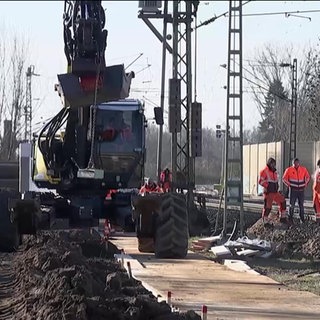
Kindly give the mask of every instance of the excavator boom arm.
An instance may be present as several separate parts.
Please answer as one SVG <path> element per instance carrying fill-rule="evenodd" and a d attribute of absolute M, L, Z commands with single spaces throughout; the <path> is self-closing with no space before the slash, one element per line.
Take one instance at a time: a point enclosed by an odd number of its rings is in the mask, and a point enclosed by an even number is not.
<path fill-rule="evenodd" d="M 68 64 L 69 69 L 72 73 L 80 75 L 95 72 L 97 66 L 99 65 L 102 71 L 105 67 L 105 61 L 104 57 L 106 48 L 107 32 L 104 28 L 106 20 L 105 13 L 100 1 L 73 1 L 65 0 L 64 5 L 63 25 L 64 33 L 64 49 Z M 87 71 L 85 68 L 87 66 Z"/>

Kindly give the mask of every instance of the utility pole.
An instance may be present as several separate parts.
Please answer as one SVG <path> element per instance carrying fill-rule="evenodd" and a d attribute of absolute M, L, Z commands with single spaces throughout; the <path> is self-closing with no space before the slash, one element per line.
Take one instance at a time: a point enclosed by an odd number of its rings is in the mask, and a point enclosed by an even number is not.
<path fill-rule="evenodd" d="M 31 141 L 32 139 L 32 76 L 39 76 L 39 74 L 34 73 L 34 69 L 35 67 L 36 66 L 32 65 L 27 68 L 26 77 L 26 102 L 24 110 L 25 122 L 25 131 L 24 140 L 27 141 Z"/>
<path fill-rule="evenodd" d="M 225 138 L 226 130 L 221 128 L 221 125 L 216 125 L 216 138 L 219 139 L 223 138 L 222 141 L 222 158 L 221 156 L 222 162 L 221 170 L 220 181 L 220 185 L 223 185 L 224 183 L 224 166 L 225 144 Z"/>
<path fill-rule="evenodd" d="M 243 235 L 244 227 L 243 198 L 243 117 L 242 94 L 243 94 L 242 85 L 242 1 L 229 1 L 229 26 L 228 49 L 227 101 L 226 120 L 225 146 L 224 165 L 224 212 L 222 236 L 225 237 L 227 232 L 227 214 L 229 206 L 238 206 L 240 210 L 240 231 Z"/>
<path fill-rule="evenodd" d="M 193 20 L 196 15 L 199 1 L 188 1 L 168 1 L 172 6 L 172 14 L 163 12 L 159 9 L 162 5 L 161 1 L 152 1 L 144 3 L 138 17 L 142 19 L 159 40 L 160 40 L 172 56 L 172 77 L 169 81 L 169 129 L 172 139 L 171 157 L 172 171 L 172 187 L 173 191 L 180 190 L 178 191 L 187 190 L 188 195 L 187 200 L 188 214 L 194 205 L 194 200 L 193 191 L 195 187 L 195 174 L 194 169 L 195 157 L 201 156 L 202 138 L 201 125 L 201 115 L 202 105 L 196 101 L 192 102 L 192 28 Z M 172 24 L 172 36 L 168 34 L 166 38 L 152 25 L 150 18 L 163 19 L 167 19 L 167 22 Z M 172 46 L 167 42 L 172 39 Z"/>
<path fill-rule="evenodd" d="M 292 93 L 291 100 L 290 124 L 290 131 L 289 146 L 290 154 L 289 165 L 291 165 L 291 161 L 296 157 L 297 131 L 297 78 L 297 59 L 294 59 L 292 65 L 290 65 L 292 73 L 291 86 Z"/>
<path fill-rule="evenodd" d="M 291 160 L 291 161 L 296 157 L 297 131 L 297 59 L 293 59 L 292 70 L 292 99 L 291 104 L 290 125 L 290 140 L 289 144 Z"/>
<path fill-rule="evenodd" d="M 162 111 L 162 115 L 164 112 L 164 107 L 165 87 L 165 82 L 166 60 L 166 55 L 167 51 L 166 46 L 166 41 L 163 41 L 162 46 L 162 63 L 161 84 L 161 85 L 160 107 Z M 158 139 L 157 160 L 157 176 L 158 182 L 159 182 L 162 169 L 162 154 L 163 132 L 163 124 L 159 125 Z M 163 15 L 164 13 L 163 24 L 163 39 L 167 39 L 167 29 L 168 19 L 166 18 L 168 15 L 168 1 L 164 1 L 164 10 Z"/>
<path fill-rule="evenodd" d="M 289 145 L 289 165 L 290 167 L 292 163 L 292 160 L 296 157 L 297 131 L 297 59 L 295 58 L 294 57 L 292 65 L 291 63 L 279 63 L 280 67 L 290 67 L 291 71 L 291 99 L 290 122 Z"/>

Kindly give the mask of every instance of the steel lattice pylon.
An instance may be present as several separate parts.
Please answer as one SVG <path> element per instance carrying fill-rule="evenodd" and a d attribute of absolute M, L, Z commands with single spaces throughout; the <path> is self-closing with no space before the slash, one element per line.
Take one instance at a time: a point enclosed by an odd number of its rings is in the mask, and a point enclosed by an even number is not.
<path fill-rule="evenodd" d="M 192 29 L 192 24 L 197 12 L 199 1 L 165 1 L 165 9 L 167 4 L 172 4 L 172 14 L 168 13 L 166 8 L 163 13 L 156 8 L 146 8 L 140 11 L 139 15 L 159 40 L 163 43 L 163 47 L 167 49 L 172 56 L 172 77 L 169 81 L 169 129 L 172 139 L 171 157 L 172 167 L 172 190 L 180 189 L 188 190 L 188 210 L 193 206 L 193 192 L 195 185 L 195 157 L 201 156 L 201 103 L 192 102 Z M 165 23 L 172 23 L 172 48 L 167 41 L 166 30 L 162 36 L 151 23 L 150 18 L 162 18 Z M 162 71 L 162 77 L 164 77 L 164 71 Z"/>
<path fill-rule="evenodd" d="M 224 185 L 225 189 L 224 208 L 223 233 L 226 234 L 227 224 L 227 212 L 230 205 L 240 207 L 240 229 L 242 234 L 244 226 L 243 205 L 243 117 L 242 94 L 242 1 L 229 1 L 229 27 L 228 50 L 228 68 L 227 91 L 226 129 L 225 144 L 225 168 Z"/>
<path fill-rule="evenodd" d="M 38 76 L 40 75 L 34 73 L 34 65 L 32 65 L 27 68 L 26 77 L 26 102 L 24 110 L 25 122 L 25 131 L 24 140 L 27 141 L 31 141 L 32 139 L 32 80 L 32 76 Z"/>
<path fill-rule="evenodd" d="M 292 71 L 292 95 L 290 119 L 290 132 L 289 145 L 290 153 L 289 166 L 291 165 L 291 161 L 296 157 L 296 150 L 297 122 L 297 59 L 294 59 L 291 67 Z"/>
<path fill-rule="evenodd" d="M 178 188 L 192 190 L 194 187 L 195 176 L 194 178 L 194 158 L 190 156 L 191 122 L 192 84 L 192 62 L 191 55 L 192 53 L 191 40 L 193 13 L 193 6 L 192 1 L 173 1 L 173 35 L 172 72 L 172 78 L 178 80 L 180 95 L 177 96 L 176 105 L 172 108 L 181 108 L 181 117 L 177 117 L 179 122 L 181 118 L 181 126 L 178 124 L 175 129 L 171 130 L 172 136 L 172 168 L 173 180 Z"/>
<path fill-rule="evenodd" d="M 24 109 L 25 123 L 25 131 L 24 140 L 27 141 L 27 140 L 31 141 L 31 130 L 32 110 L 32 100 L 31 83 L 32 73 L 31 66 L 27 68 L 26 77 L 26 104 Z"/>

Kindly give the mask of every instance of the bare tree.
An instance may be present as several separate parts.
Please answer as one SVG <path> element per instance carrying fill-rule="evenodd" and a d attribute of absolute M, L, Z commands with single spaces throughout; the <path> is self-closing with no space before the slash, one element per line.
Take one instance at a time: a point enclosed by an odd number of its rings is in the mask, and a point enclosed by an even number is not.
<path fill-rule="evenodd" d="M 292 75 L 292 66 L 289 68 L 285 68 L 280 64 L 284 63 L 292 65 L 294 52 L 292 47 L 282 48 L 266 45 L 264 48 L 256 53 L 254 58 L 255 62 L 250 62 L 250 69 L 248 73 L 248 77 L 250 76 L 254 83 L 250 83 L 253 90 L 253 96 L 261 116 L 260 129 L 266 130 L 266 127 L 262 128 L 269 119 L 269 128 L 271 132 L 264 141 L 289 140 L 291 104 L 292 95 L 291 93 Z M 310 100 L 307 94 L 306 87 L 308 80 L 309 74 L 313 74 L 312 65 L 308 60 L 312 61 L 313 50 L 309 48 L 303 52 L 302 56 L 307 57 L 298 60 L 297 99 L 297 137 L 298 141 L 302 141 L 313 140 L 318 134 L 311 130 L 305 130 L 305 124 L 309 121 L 311 109 L 310 104 Z"/>
<path fill-rule="evenodd" d="M 285 77 L 285 71 L 280 65 L 280 63 L 289 59 L 288 55 L 281 54 L 279 49 L 267 45 L 261 50 L 256 52 L 253 62 L 249 62 L 250 69 L 247 73 L 249 77 L 254 80 L 250 83 L 252 88 L 253 96 L 262 119 L 259 125 L 259 128 L 261 132 L 261 142 L 284 140 L 288 139 L 289 133 L 287 126 L 283 124 L 289 123 L 290 115 L 288 93 L 284 87 L 282 82 Z"/>
<path fill-rule="evenodd" d="M 0 101 L 0 123 L 1 129 L 0 152 L 0 159 L 5 160 L 12 160 L 17 158 L 17 149 L 22 137 L 24 125 L 23 121 L 24 109 L 26 101 L 26 77 L 28 49 L 27 41 L 17 35 L 11 36 L 6 32 L 2 32 L 0 39 L 0 92 L 1 96 Z"/>
<path fill-rule="evenodd" d="M 311 48 L 306 55 L 306 78 L 304 88 L 304 92 L 306 104 L 303 116 L 304 116 L 305 120 L 309 122 L 308 128 L 309 126 L 310 130 L 308 132 L 312 140 L 320 140 L 320 52 L 318 48 L 319 44 L 315 48 Z"/>

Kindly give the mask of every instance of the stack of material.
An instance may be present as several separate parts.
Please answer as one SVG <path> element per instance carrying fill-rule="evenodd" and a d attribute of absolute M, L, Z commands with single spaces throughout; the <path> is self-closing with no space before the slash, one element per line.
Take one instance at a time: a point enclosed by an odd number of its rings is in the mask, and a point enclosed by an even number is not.
<path fill-rule="evenodd" d="M 233 257 L 237 257 L 239 258 L 252 256 L 267 257 L 271 256 L 271 243 L 268 241 L 257 239 L 252 240 L 247 237 L 243 237 L 233 241 L 228 241 L 222 245 L 216 246 L 211 247 L 210 251 L 212 252 L 217 259 L 225 259 Z"/>
<path fill-rule="evenodd" d="M 229 241 L 224 244 L 224 246 L 228 248 L 234 255 L 246 257 L 251 256 L 267 257 L 271 256 L 271 242 L 269 241 L 257 239 L 249 239 L 249 238 L 245 236 L 246 237 L 239 238 L 235 241 Z"/>
<path fill-rule="evenodd" d="M 203 251 L 208 251 L 215 243 L 219 243 L 221 239 L 221 236 L 213 236 L 211 237 L 201 238 L 193 241 L 192 244 L 192 250 L 200 252 Z"/>
<path fill-rule="evenodd" d="M 271 245 L 270 241 L 268 241 L 257 239 L 252 240 L 247 237 L 238 238 L 237 240 L 233 241 L 228 241 L 222 244 L 221 242 L 222 238 L 220 234 L 219 236 L 208 237 L 195 240 L 192 244 L 192 250 L 200 252 L 206 252 L 210 251 L 214 256 L 218 260 L 237 257 L 239 260 L 239 257 L 255 256 L 266 257 L 270 257 Z"/>

